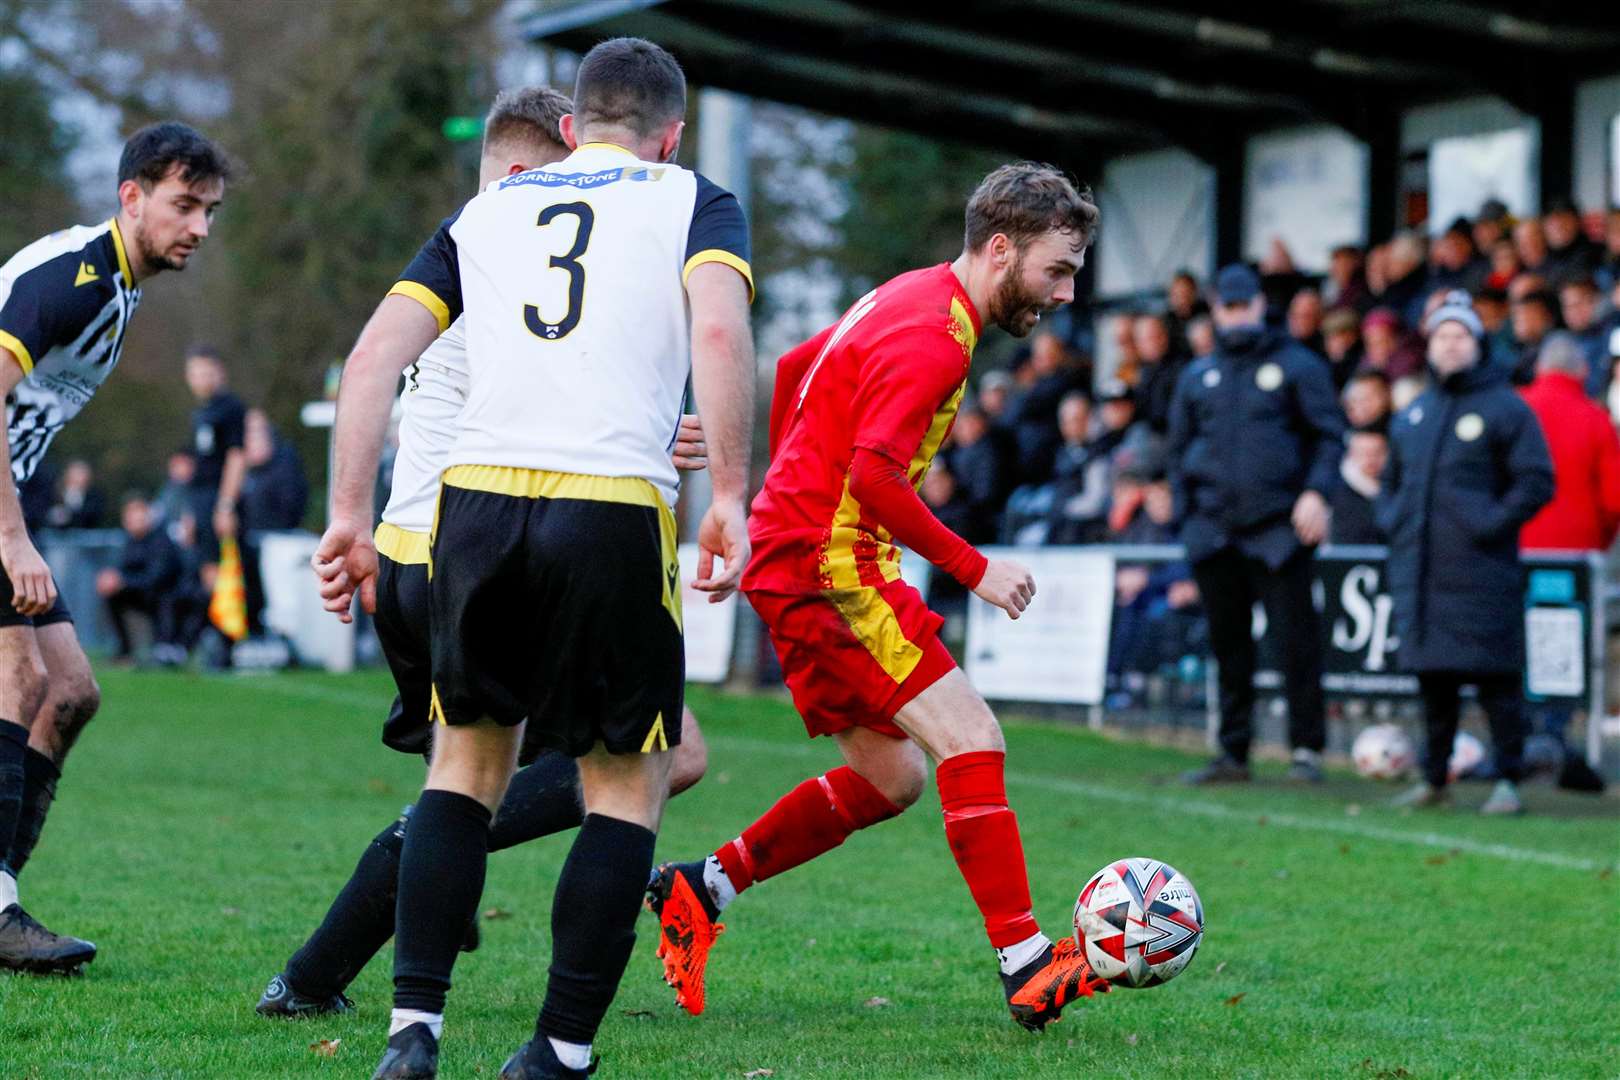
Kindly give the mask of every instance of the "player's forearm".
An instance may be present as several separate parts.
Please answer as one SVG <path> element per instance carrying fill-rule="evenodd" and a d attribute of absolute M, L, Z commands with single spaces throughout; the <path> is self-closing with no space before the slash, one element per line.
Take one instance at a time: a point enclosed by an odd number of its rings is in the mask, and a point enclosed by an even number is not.
<path fill-rule="evenodd" d="M 398 373 L 380 357 L 357 347 L 344 367 L 338 400 L 333 443 L 333 483 L 331 501 L 331 518 L 368 522 L 373 515 L 376 475 L 393 403 Z"/>
<path fill-rule="evenodd" d="M 339 391 L 333 441 L 333 473 L 330 512 L 333 520 L 348 520 L 368 529 L 373 515 L 377 469 L 401 373 L 439 336 L 438 318 L 416 299 L 390 294 L 379 304 L 345 363 Z"/>
<path fill-rule="evenodd" d="M 233 448 L 227 451 L 217 501 L 217 507 L 234 510 L 238 502 L 245 477 L 246 468 L 244 451 L 240 448 Z"/>
<path fill-rule="evenodd" d="M 704 429 L 714 498 L 741 501 L 746 498 L 754 413 L 755 371 L 751 336 L 745 319 L 739 324 L 731 320 L 693 324 L 693 384 Z"/>
<path fill-rule="evenodd" d="M 12 474 L 9 439 L 0 438 L 0 541 L 9 541 L 26 536 L 26 527 L 19 496 Z M 0 398 L 8 397 L 25 376 L 21 366 L 8 349 L 0 348 Z"/>
<path fill-rule="evenodd" d="M 0 543 L 26 538 L 26 526 L 18 492 L 13 479 L 8 440 L 0 439 Z"/>
<path fill-rule="evenodd" d="M 977 587 L 984 576 L 988 561 L 984 555 L 939 520 L 911 486 L 903 467 L 886 456 L 866 448 L 856 448 L 849 475 L 849 492 L 860 502 L 863 516 L 879 522 L 898 541 L 970 589 Z"/>

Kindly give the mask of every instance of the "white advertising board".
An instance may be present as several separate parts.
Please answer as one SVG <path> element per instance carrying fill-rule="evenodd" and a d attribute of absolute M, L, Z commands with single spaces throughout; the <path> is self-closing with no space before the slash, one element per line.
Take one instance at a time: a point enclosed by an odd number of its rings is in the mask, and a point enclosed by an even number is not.
<path fill-rule="evenodd" d="M 1429 232 L 1439 234 L 1457 217 L 1473 218 L 1487 199 L 1500 199 L 1516 217 L 1535 213 L 1536 138 L 1527 126 L 1487 133 L 1439 139 L 1431 145 L 1428 161 L 1429 189 Z"/>
<path fill-rule="evenodd" d="M 1244 201 L 1244 255 L 1249 259 L 1262 260 L 1274 239 L 1284 242 L 1297 269 L 1312 272 L 1325 272 L 1334 246 L 1365 241 L 1368 198 L 1367 175 L 1368 152 L 1364 144 L 1336 128 L 1322 127 L 1256 136 L 1246 146 Z"/>
<path fill-rule="evenodd" d="M 680 564 L 687 681 L 703 683 L 723 683 L 729 678 L 739 597 L 736 593 L 719 604 L 710 604 L 707 595 L 692 589 L 689 584 L 697 577 L 698 549 L 695 543 L 679 545 L 678 554 Z"/>
<path fill-rule="evenodd" d="M 986 556 L 1011 558 L 1030 568 L 1036 584 L 1036 597 L 1016 621 L 976 596 L 969 599 L 965 669 L 972 683 L 989 699 L 1072 704 L 1099 704 L 1103 700 L 1114 593 L 1114 562 L 1113 555 L 1082 550 L 985 548 Z"/>

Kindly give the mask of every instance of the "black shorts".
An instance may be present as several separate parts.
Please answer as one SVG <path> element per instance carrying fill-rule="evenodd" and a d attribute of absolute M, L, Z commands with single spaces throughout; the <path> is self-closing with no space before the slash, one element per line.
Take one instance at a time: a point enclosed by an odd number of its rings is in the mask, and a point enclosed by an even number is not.
<path fill-rule="evenodd" d="M 399 691 L 383 728 L 382 741 L 391 748 L 409 754 L 428 754 L 431 743 L 431 683 L 430 614 L 426 534 L 409 532 L 384 523 L 376 533 L 379 566 L 374 624 L 381 648 Z"/>
<path fill-rule="evenodd" d="M 57 623 L 71 623 L 73 619 L 60 590 L 61 583 L 57 581 L 58 593 L 50 609 L 40 615 L 28 616 L 20 614 L 13 605 L 14 592 L 12 584 L 3 567 L 0 567 L 0 628 L 20 626 L 39 628 Z"/>
<path fill-rule="evenodd" d="M 643 479 L 597 477 L 490 466 L 455 466 L 445 472 L 432 547 L 433 716 L 448 725 L 474 723 L 487 717 L 507 727 L 529 719 L 525 743 L 579 757 L 601 742 L 610 753 L 657 752 L 679 744 L 684 690 L 684 652 L 674 518 L 655 488 Z"/>

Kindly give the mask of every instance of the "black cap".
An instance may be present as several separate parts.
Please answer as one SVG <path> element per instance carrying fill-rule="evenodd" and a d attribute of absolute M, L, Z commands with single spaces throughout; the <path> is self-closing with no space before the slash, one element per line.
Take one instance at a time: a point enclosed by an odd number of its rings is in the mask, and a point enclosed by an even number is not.
<path fill-rule="evenodd" d="M 1501 221 L 1509 216 L 1509 210 L 1505 203 L 1500 199 L 1493 197 L 1485 201 L 1481 207 L 1478 217 L 1480 221 Z"/>
<path fill-rule="evenodd" d="M 1243 263 L 1235 263 L 1222 268 L 1217 276 L 1215 290 L 1219 302 L 1224 305 L 1245 304 L 1253 300 L 1261 291 L 1260 279 L 1253 269 Z"/>

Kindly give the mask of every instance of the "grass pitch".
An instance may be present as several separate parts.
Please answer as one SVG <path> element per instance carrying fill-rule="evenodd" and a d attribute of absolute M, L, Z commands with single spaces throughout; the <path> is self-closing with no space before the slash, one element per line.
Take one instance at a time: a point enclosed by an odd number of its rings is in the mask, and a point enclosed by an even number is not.
<path fill-rule="evenodd" d="M 1528 789 L 1529 818 L 1486 821 L 1464 809 L 1413 817 L 1382 808 L 1392 789 L 1342 776 L 1308 792 L 1283 786 L 1274 767 L 1249 789 L 1188 792 L 1170 782 L 1187 755 L 1014 720 L 1008 724 L 1010 794 L 1021 821 L 1040 922 L 1054 936 L 1067 926 L 1075 892 L 1093 870 L 1117 856 L 1152 855 L 1180 867 L 1201 891 L 1209 927 L 1199 956 L 1176 982 L 1075 1006 L 1040 1038 L 1009 1021 L 982 928 L 945 847 L 935 796 L 813 864 L 760 886 L 736 902 L 710 964 L 708 1013 L 696 1020 L 678 1011 L 657 973 L 654 923 L 646 916 L 629 972 L 597 1043 L 606 1077 L 830 1078 L 1132 1076 L 1591 1077 L 1620 1075 L 1620 803 Z M 106 671 L 105 706 L 70 763 L 40 848 L 22 880 L 23 902 L 50 926 L 96 940 L 103 953 L 82 979 L 0 977 L 0 1079 L 369 1077 L 385 1043 L 391 958 L 386 950 L 351 988 L 359 1010 L 345 1017 L 295 1023 L 264 1022 L 251 1011 L 260 989 L 315 924 L 366 843 L 414 796 L 422 766 L 379 745 L 376 734 L 391 692 L 383 674 L 217 677 Z M 552 886 L 569 842 L 565 835 L 495 856 L 482 903 L 484 947 L 457 964 L 440 1075 L 489 1078 L 529 1032 L 544 988 Z M 709 777 L 669 807 L 659 857 L 694 857 L 732 836 L 795 782 L 836 762 L 831 744 L 809 741 L 785 700 L 691 695 L 712 745 Z M 1462 808 L 1484 800 L 1478 784 L 1459 792 Z"/>

